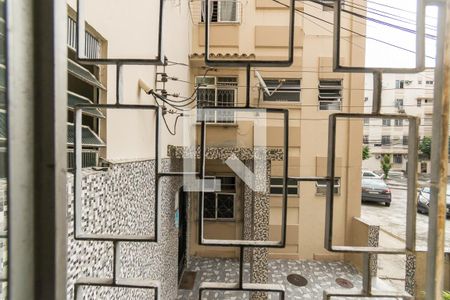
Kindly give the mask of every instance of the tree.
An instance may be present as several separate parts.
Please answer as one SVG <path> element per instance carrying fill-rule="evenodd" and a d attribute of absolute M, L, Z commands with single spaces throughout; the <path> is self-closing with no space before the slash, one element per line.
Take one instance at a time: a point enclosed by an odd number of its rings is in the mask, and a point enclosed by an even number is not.
<path fill-rule="evenodd" d="M 369 146 L 365 145 L 367 146 L 363 146 L 362 153 L 362 160 L 366 160 L 370 157 L 370 153 Z"/>
<path fill-rule="evenodd" d="M 421 151 L 423 160 L 424 159 L 429 160 L 431 156 L 431 137 L 423 137 L 419 145 L 419 150 Z"/>
<path fill-rule="evenodd" d="M 381 169 L 382 169 L 384 174 L 384 178 L 386 179 L 388 178 L 388 174 L 392 166 L 391 160 L 391 156 L 387 154 L 384 154 L 381 160 Z"/>

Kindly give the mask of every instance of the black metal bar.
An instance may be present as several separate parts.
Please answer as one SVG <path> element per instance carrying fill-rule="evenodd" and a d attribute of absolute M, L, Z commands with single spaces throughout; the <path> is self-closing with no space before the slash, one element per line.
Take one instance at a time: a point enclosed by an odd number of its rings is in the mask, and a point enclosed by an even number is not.
<path fill-rule="evenodd" d="M 84 46 L 85 36 L 85 22 L 86 22 L 84 14 L 85 13 L 84 6 L 84 2 L 88 0 L 78 0 L 77 3 L 77 34 L 76 38 L 77 42 L 77 50 L 76 48 L 77 61 L 78 61 L 84 64 L 105 65 L 116 65 L 120 64 L 133 65 L 165 65 L 165 56 L 163 55 L 162 44 L 163 16 L 164 18 L 164 0 L 159 0 L 158 28 L 158 40 L 157 53 L 154 59 L 146 59 L 124 58 L 117 59 L 99 58 L 94 59 L 86 57 L 84 52 L 85 44 Z"/>
<path fill-rule="evenodd" d="M 239 288 L 241 289 L 243 288 L 244 276 L 244 246 L 241 246 L 240 249 L 239 266 Z"/>
<path fill-rule="evenodd" d="M 250 101 L 251 83 L 251 65 L 249 64 L 247 64 L 246 69 L 246 105 L 245 107 L 248 108 L 250 108 Z"/>
<path fill-rule="evenodd" d="M 210 59 L 210 38 L 209 40 L 210 32 L 210 27 L 211 23 L 209 11 L 209 2 L 210 0 L 204 1 L 205 7 L 205 13 L 206 17 L 205 24 L 205 64 L 209 66 L 239 67 L 245 67 L 249 65 L 255 67 L 287 67 L 291 66 L 294 60 L 294 41 L 295 33 L 294 35 L 295 23 L 295 0 L 290 0 L 289 11 L 289 23 L 288 52 L 288 56 L 286 60 L 271 60 L 273 61 L 265 60 L 226 60 L 222 59 L 218 60 L 214 60 Z"/>

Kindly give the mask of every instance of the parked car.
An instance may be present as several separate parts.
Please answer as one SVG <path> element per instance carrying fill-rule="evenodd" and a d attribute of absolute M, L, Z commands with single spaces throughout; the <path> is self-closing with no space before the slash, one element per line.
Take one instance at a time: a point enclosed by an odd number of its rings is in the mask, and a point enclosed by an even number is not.
<path fill-rule="evenodd" d="M 372 171 L 366 170 L 362 170 L 362 177 L 365 178 L 382 178 L 381 176 Z"/>
<path fill-rule="evenodd" d="M 382 179 L 378 178 L 362 178 L 362 202 L 373 202 L 384 203 L 389 208 L 391 201 L 391 191 L 387 185 Z"/>
<path fill-rule="evenodd" d="M 420 213 L 424 214 L 428 214 L 429 212 L 430 191 L 430 187 L 425 187 L 421 189 L 420 188 L 418 195 L 418 202 L 417 211 Z M 447 185 L 446 206 L 446 216 L 450 218 L 450 185 Z"/>

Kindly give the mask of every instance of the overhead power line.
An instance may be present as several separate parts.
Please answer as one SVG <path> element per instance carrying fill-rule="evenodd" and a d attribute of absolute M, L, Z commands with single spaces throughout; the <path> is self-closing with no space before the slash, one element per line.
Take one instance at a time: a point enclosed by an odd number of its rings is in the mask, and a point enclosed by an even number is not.
<path fill-rule="evenodd" d="M 364 34 L 355 31 L 342 26 L 341 27 L 342 29 L 346 31 L 367 39 L 375 41 L 389 46 L 392 47 L 415 54 L 415 51 L 410 49 L 399 46 L 379 39 L 373 37 L 369 37 Z M 323 22 L 330 25 L 333 25 L 333 23 L 318 17 L 314 15 L 310 14 L 298 9 L 295 9 L 297 13 L 304 15 L 306 15 L 310 17 Z M 281 5 L 285 7 L 289 7 L 289 5 L 283 3 L 277 0 L 272 0 L 272 1 Z M 434 60 L 435 58 L 430 56 L 426 56 L 426 57 Z"/>

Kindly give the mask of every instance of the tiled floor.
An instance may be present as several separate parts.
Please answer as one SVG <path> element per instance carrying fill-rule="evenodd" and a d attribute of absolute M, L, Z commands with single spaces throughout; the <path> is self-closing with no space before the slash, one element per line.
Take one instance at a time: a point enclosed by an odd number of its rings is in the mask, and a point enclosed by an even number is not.
<path fill-rule="evenodd" d="M 335 281 L 338 278 L 344 278 L 349 280 L 354 284 L 355 288 L 361 288 L 361 277 L 358 273 L 355 268 L 342 262 L 330 262 L 287 260 L 271 260 L 269 263 L 269 279 L 270 283 L 279 283 L 284 284 L 286 291 L 286 299 L 292 300 L 303 299 L 322 299 L 323 291 L 330 288 L 340 288 Z M 229 259 L 218 259 L 194 258 L 191 259 L 189 270 L 197 272 L 197 275 L 193 291 L 180 290 L 178 298 L 185 300 L 198 299 L 198 289 L 200 282 L 205 281 L 232 282 L 236 282 L 238 277 L 238 261 Z M 249 299 L 248 294 L 234 292 L 225 294 L 221 292 L 210 292 L 202 299 L 225 299 L 229 300 L 236 299 Z M 287 276 L 294 273 L 302 275 L 308 280 L 308 284 L 304 287 L 297 287 L 291 284 L 287 280 Z M 248 281 L 249 276 L 247 264 L 244 274 L 244 280 Z M 278 296 L 270 295 L 270 299 L 278 299 Z"/>

